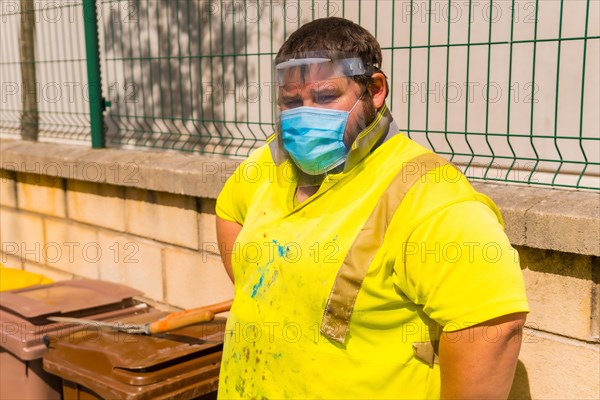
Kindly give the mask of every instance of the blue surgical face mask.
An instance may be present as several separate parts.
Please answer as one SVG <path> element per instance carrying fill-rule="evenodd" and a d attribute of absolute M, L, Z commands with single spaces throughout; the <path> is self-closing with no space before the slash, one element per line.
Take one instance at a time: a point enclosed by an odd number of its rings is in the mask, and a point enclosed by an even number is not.
<path fill-rule="evenodd" d="M 284 147 L 296 165 L 305 173 L 311 175 L 320 175 L 342 164 L 346 159 L 348 151 L 344 143 L 343 138 L 349 115 L 360 100 L 360 97 L 349 111 L 345 111 L 305 106 L 282 111 L 280 115 L 281 131 Z"/>

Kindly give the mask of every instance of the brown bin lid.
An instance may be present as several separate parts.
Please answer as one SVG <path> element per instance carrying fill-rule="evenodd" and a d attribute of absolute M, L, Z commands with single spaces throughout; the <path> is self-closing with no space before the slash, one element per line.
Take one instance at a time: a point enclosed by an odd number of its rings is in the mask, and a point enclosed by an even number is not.
<path fill-rule="evenodd" d="M 38 285 L 6 292 L 0 292 L 0 306 L 5 309 L 18 314 L 26 318 L 34 318 L 46 315 L 57 315 L 115 304 L 143 293 L 127 286 L 105 281 L 81 279 L 77 280 L 60 281 L 52 284 Z"/>
<path fill-rule="evenodd" d="M 191 391 L 198 396 L 214 391 L 217 387 L 225 323 L 225 319 L 217 318 L 213 322 L 194 325 L 163 334 L 153 336 L 128 334 L 104 328 L 82 330 L 58 339 L 51 344 L 50 349 L 44 357 L 44 370 L 81 385 L 106 398 L 129 398 L 136 399 L 161 397 L 168 393 Z M 156 315 L 139 315 L 119 320 L 125 323 L 144 323 L 156 320 Z"/>
<path fill-rule="evenodd" d="M 123 285 L 103 281 L 89 280 L 72 280 L 57 282 L 52 284 L 32 286 L 27 288 L 4 292 L 0 292 L 0 324 L 2 340 L 0 346 L 12 353 L 21 360 L 32 360 L 41 358 L 47 350 L 43 343 L 44 335 L 56 335 L 67 331 L 72 333 L 85 327 L 61 323 L 51 323 L 44 318 L 51 315 L 66 315 L 101 320 L 112 319 L 134 314 L 147 313 L 152 310 L 146 304 L 136 304 L 131 297 L 142 293 L 137 290 Z"/>

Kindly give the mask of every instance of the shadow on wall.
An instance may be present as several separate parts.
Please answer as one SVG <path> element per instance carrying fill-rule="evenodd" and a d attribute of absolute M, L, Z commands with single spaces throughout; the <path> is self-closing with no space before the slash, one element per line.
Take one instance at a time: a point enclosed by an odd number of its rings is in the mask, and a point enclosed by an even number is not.
<path fill-rule="evenodd" d="M 530 391 L 530 387 L 528 375 L 525 365 L 519 360 L 516 367 L 515 378 L 514 378 L 512 387 L 508 398 L 511 400 L 530 400 L 532 399 Z"/>
<path fill-rule="evenodd" d="M 117 4 L 110 2 L 103 4 L 101 34 L 104 38 L 103 56 L 105 61 L 104 79 L 108 88 L 108 99 L 113 103 L 107 111 L 108 142 L 115 144 L 204 152 L 227 153 L 228 148 L 243 143 L 244 133 L 226 121 L 244 121 L 247 117 L 245 107 L 238 107 L 236 100 L 237 93 L 248 85 L 249 76 L 253 76 L 253 67 L 249 66 L 247 52 L 252 27 L 246 26 L 245 21 L 221 10 L 224 3 L 186 0 L 141 0 Z"/>

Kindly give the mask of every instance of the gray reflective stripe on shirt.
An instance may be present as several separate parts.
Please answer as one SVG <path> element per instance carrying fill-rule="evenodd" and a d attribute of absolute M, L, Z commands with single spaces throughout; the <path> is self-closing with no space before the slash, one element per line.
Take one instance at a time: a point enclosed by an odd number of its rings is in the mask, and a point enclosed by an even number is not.
<path fill-rule="evenodd" d="M 324 336 L 339 343 L 344 344 L 348 333 L 350 321 L 357 297 L 370 265 L 377 252 L 382 246 L 387 228 L 393 216 L 409 189 L 426 173 L 449 164 L 447 160 L 433 153 L 426 153 L 416 157 L 405 163 L 384 192 L 350 248 L 338 272 L 325 308 L 320 331 Z"/>

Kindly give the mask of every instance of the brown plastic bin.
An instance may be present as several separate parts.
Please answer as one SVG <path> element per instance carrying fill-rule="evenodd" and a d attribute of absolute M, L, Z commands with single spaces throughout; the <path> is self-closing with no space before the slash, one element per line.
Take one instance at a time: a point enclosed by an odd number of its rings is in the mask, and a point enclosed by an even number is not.
<path fill-rule="evenodd" d="M 132 298 L 142 293 L 124 285 L 94 280 L 70 280 L 44 285 L 38 285 L 0 293 L 0 326 L 1 330 L 0 351 L 0 399 L 61 399 L 61 379 L 47 373 L 42 369 L 42 358 L 48 349 L 44 343 L 44 336 L 54 337 L 83 329 L 85 327 L 47 321 L 46 316 L 64 316 L 106 320 L 118 319 L 130 315 L 143 314 L 157 311 L 142 303 L 136 301 Z"/>
<path fill-rule="evenodd" d="M 107 329 L 88 329 L 74 333 L 51 342 L 49 351 L 44 357 L 44 370 L 63 378 L 64 399 L 211 399 L 216 398 L 225 324 L 225 319 L 218 318 L 211 322 L 194 325 L 163 334 L 153 336 L 128 334 Z M 150 322 L 157 318 L 146 315 L 123 318 L 121 322 L 138 324 Z"/>

